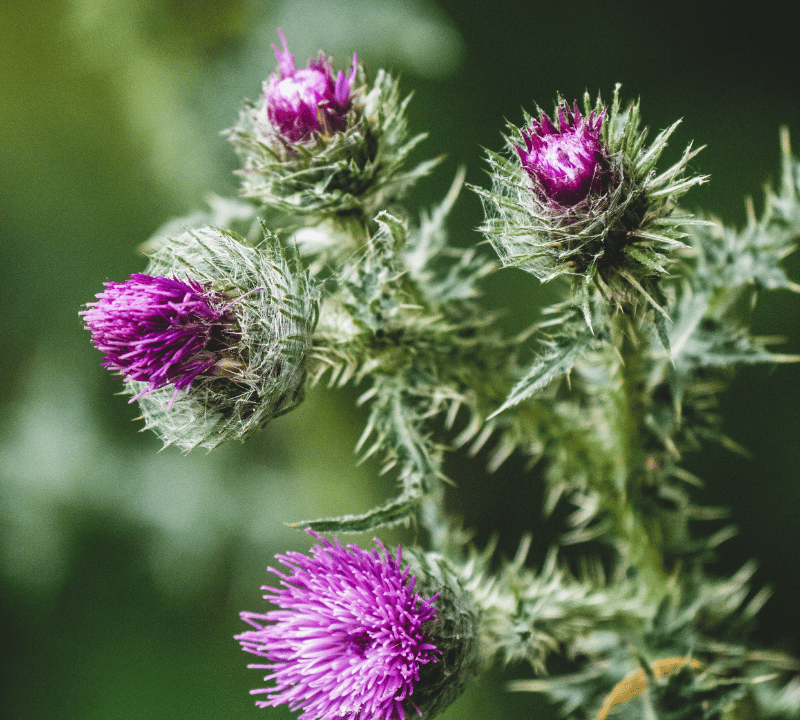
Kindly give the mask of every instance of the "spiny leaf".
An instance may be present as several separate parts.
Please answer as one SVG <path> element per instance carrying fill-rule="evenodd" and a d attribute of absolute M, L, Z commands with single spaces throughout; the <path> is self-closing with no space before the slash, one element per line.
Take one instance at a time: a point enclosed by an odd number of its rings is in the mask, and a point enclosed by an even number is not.
<path fill-rule="evenodd" d="M 378 528 L 401 523 L 407 521 L 416 506 L 416 500 L 412 498 L 401 497 L 384 506 L 373 509 L 363 514 L 357 515 L 348 515 L 335 518 L 331 518 L 296 522 L 287 524 L 292 528 L 310 529 L 316 532 L 347 533 L 367 532 Z"/>
<path fill-rule="evenodd" d="M 632 245 L 625 248 L 624 252 L 642 264 L 649 269 L 661 273 L 666 272 L 661 262 L 665 259 L 649 248 L 643 247 L 637 247 Z"/>
<path fill-rule="evenodd" d="M 595 337 L 587 327 L 581 332 L 575 335 L 565 335 L 556 339 L 545 355 L 535 362 L 525 377 L 514 386 L 503 405 L 490 415 L 488 419 L 494 418 L 505 410 L 518 404 L 526 399 L 538 390 L 544 387 L 553 379 L 570 371 L 575 363 Z"/>

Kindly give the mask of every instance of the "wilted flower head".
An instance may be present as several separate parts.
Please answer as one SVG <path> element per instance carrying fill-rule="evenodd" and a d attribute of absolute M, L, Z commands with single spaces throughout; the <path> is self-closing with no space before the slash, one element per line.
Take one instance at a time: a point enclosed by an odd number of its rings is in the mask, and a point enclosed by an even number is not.
<path fill-rule="evenodd" d="M 422 665 L 438 662 L 441 652 L 426 634 L 426 624 L 438 612 L 433 603 L 439 595 L 426 598 L 414 592 L 415 578 L 402 568 L 400 547 L 395 558 L 376 540 L 379 549 L 363 550 L 352 544 L 344 547 L 315 535 L 321 544 L 313 546 L 310 557 L 294 552 L 276 556 L 290 571 L 288 575 L 270 568 L 281 580 L 282 590 L 264 586 L 266 598 L 281 608 L 262 614 L 244 612 L 241 617 L 254 628 L 236 637 L 245 651 L 266 658 L 269 662 L 248 667 L 270 670 L 265 680 L 275 682 L 271 688 L 253 690 L 252 694 L 267 694 L 268 699 L 257 703 L 262 707 L 288 704 L 291 710 L 302 709 L 300 720 L 402 720 L 408 711 L 419 712 L 412 698 Z"/>
<path fill-rule="evenodd" d="M 347 114 L 352 109 L 351 90 L 357 67 L 357 59 L 354 53 L 352 69 L 348 77 L 341 70 L 335 78 L 330 61 L 322 52 L 316 60 L 311 60 L 307 69 L 296 69 L 293 55 L 289 52 L 283 32 L 279 29 L 283 52 L 273 45 L 279 65 L 280 77 L 273 74 L 263 85 L 268 117 L 273 127 L 292 143 L 307 140 L 313 132 L 343 132 L 347 126 Z"/>
<path fill-rule="evenodd" d="M 600 138 L 600 129 L 606 112 L 605 107 L 596 117 L 594 111 L 585 119 L 581 114 L 576 103 L 571 111 L 566 101 L 559 104 L 557 115 L 558 129 L 542 110 L 538 122 L 533 120 L 528 128 L 522 131 L 525 147 L 516 146 L 524 169 L 534 181 L 534 186 L 541 199 L 564 206 L 575 206 L 591 194 L 601 194 L 605 189 L 609 166 Z"/>
<path fill-rule="evenodd" d="M 194 280 L 133 274 L 128 281 L 105 283 L 106 289 L 97 295 L 98 301 L 87 304 L 87 310 L 81 312 L 96 347 L 105 353 L 103 366 L 118 371 L 126 378 L 147 383 L 147 387 L 132 399 L 167 385 L 174 385 L 173 401 L 180 390 L 189 388 L 195 379 L 220 373 L 215 368 L 226 356 L 236 320 L 229 299 L 223 294 Z"/>

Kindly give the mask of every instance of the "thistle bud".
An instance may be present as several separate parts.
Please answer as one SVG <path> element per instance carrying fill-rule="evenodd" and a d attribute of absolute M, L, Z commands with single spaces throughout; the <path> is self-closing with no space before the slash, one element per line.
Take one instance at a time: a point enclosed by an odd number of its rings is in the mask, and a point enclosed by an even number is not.
<path fill-rule="evenodd" d="M 677 164 L 657 175 L 654 167 L 677 123 L 659 134 L 649 146 L 645 144 L 647 129 L 640 130 L 638 102 L 621 111 L 617 87 L 611 107 L 605 106 L 599 97 L 593 107 L 587 93 L 584 99 L 584 112 L 560 99 L 554 121 L 541 111 L 538 121 L 527 115 L 524 130 L 509 124 L 508 151 L 512 158 L 489 152 L 493 186 L 491 190 L 475 189 L 483 197 L 487 220 L 482 228 L 505 265 L 528 270 L 543 282 L 563 275 L 581 281 L 583 298 L 592 280 L 616 303 L 625 303 L 641 295 L 654 302 L 642 285 L 665 274 L 670 251 L 683 246 L 682 222 L 692 216 L 673 216 L 679 198 L 691 187 L 707 180 L 705 176 L 684 177 L 689 160 L 699 151 L 688 148 Z"/>
<path fill-rule="evenodd" d="M 305 361 L 317 315 L 316 297 L 304 273 L 287 260 L 276 238 L 270 236 L 260 247 L 248 247 L 227 231 L 205 227 L 165 241 L 152 257 L 146 274 L 134 275 L 123 283 L 108 283 L 105 291 L 82 314 L 96 346 L 106 353 L 104 364 L 122 375 L 129 391 L 139 403 L 146 426 L 155 430 L 166 444 L 174 443 L 187 450 L 199 445 L 211 448 L 231 437 L 241 438 L 300 403 L 306 371 Z"/>
<path fill-rule="evenodd" d="M 430 578 L 411 577 L 409 567 L 403 567 L 401 548 L 393 556 L 377 541 L 378 549 L 363 550 L 354 545 L 343 546 L 314 535 L 321 543 L 312 548 L 311 557 L 292 552 L 277 557 L 289 570 L 288 575 L 270 568 L 281 580 L 282 589 L 264 587 L 265 597 L 280 608 L 263 614 L 246 612 L 241 616 L 253 629 L 236 636 L 244 650 L 267 660 L 248 667 L 270 671 L 264 679 L 274 685 L 250 692 L 267 697 L 256 704 L 263 707 L 287 704 L 291 710 L 301 710 L 300 720 L 338 720 L 342 718 L 362 718 L 372 720 L 400 720 L 416 714 L 428 720 L 458 696 L 475 666 L 473 661 L 475 626 L 474 617 L 460 606 L 459 599 L 448 589 L 431 592 Z"/>
<path fill-rule="evenodd" d="M 305 68 L 298 69 L 281 31 L 283 51 L 274 46 L 279 70 L 263 83 L 263 96 L 257 103 L 248 102 L 241 113 L 238 124 L 226 132 L 245 165 L 238 173 L 242 178 L 244 195 L 272 209 L 294 217 L 311 216 L 314 221 L 337 215 L 359 213 L 367 222 L 381 208 L 401 195 L 407 186 L 428 172 L 439 161 L 427 161 L 407 172 L 402 169 L 409 153 L 424 136 L 409 138 L 404 113 L 408 98 L 401 100 L 397 80 L 380 70 L 370 86 L 355 54 L 348 73 L 341 71 L 334 75 L 331 59 L 322 53 Z"/>

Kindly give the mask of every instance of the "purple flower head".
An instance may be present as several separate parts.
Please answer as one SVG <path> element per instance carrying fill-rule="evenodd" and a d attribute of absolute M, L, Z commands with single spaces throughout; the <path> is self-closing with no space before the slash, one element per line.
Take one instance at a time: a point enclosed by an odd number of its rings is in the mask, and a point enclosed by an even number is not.
<path fill-rule="evenodd" d="M 563 100 L 558 106 L 558 129 L 545 113 L 540 111 L 540 120 L 532 122 L 522 133 L 526 148 L 516 146 L 523 167 L 533 180 L 537 193 L 543 201 L 569 207 L 574 206 L 590 196 L 604 192 L 609 166 L 600 137 L 600 131 L 605 113 L 605 108 L 596 118 L 593 111 L 588 118 L 582 117 L 576 103 L 572 111 Z"/>
<path fill-rule="evenodd" d="M 280 608 L 263 614 L 244 612 L 240 617 L 255 628 L 236 637 L 245 651 L 269 659 L 268 663 L 248 666 L 271 671 L 264 680 L 275 682 L 275 687 L 253 690 L 252 694 L 268 694 L 269 699 L 257 702 L 260 707 L 288 704 L 291 710 L 303 709 L 299 720 L 404 720 L 408 707 L 417 708 L 410 699 L 422 665 L 437 661 L 438 650 L 426 635 L 423 624 L 435 616 L 437 608 L 431 605 L 439 593 L 426 600 L 414 592 L 415 578 L 402 568 L 400 547 L 395 558 L 376 540 L 379 549 L 363 550 L 354 545 L 342 546 L 312 534 L 322 543 L 311 548 L 312 558 L 293 551 L 276 557 L 292 571 L 287 575 L 270 568 L 281 580 L 282 589 L 264 587 L 265 597 Z"/>
<path fill-rule="evenodd" d="M 185 282 L 176 278 L 158 277 L 135 273 L 123 283 L 108 282 L 104 291 L 96 296 L 98 301 L 86 304 L 88 309 L 81 312 L 95 346 L 105 354 L 103 366 L 119 371 L 125 378 L 149 383 L 148 387 L 133 398 L 170 384 L 175 386 L 175 397 L 181 389 L 188 388 L 198 376 L 213 375 L 212 367 L 225 357 L 224 352 L 230 345 L 229 333 L 236 317 L 229 311 L 225 295 L 188 278 Z"/>
<path fill-rule="evenodd" d="M 311 60 L 307 69 L 297 69 L 283 34 L 279 28 L 283 51 L 274 46 L 281 77 L 274 74 L 263 85 L 269 121 L 288 141 L 295 143 L 309 139 L 313 132 L 335 133 L 344 131 L 347 126 L 347 116 L 352 107 L 351 91 L 356 72 L 357 60 L 355 53 L 353 59 L 353 67 L 348 77 L 342 70 L 334 77 L 330 59 L 326 59 L 322 52 L 316 60 Z"/>

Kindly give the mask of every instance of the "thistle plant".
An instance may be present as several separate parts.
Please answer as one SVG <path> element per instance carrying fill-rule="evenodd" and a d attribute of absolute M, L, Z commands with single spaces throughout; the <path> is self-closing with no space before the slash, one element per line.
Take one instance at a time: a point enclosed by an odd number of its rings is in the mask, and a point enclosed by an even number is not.
<path fill-rule="evenodd" d="M 432 161 L 405 171 L 406 156 L 423 136 L 408 137 L 396 80 L 380 70 L 370 83 L 355 54 L 349 71 L 335 71 L 325 53 L 299 68 L 281 32 L 277 72 L 264 83 L 262 100 L 247 104 L 229 137 L 241 156 L 242 201 L 215 199 L 210 212 L 184 219 L 185 231 L 162 230 L 146 246 L 150 265 L 122 283 L 111 282 L 81 314 L 108 368 L 119 373 L 149 428 L 184 450 L 244 437 L 300 403 L 308 384 L 357 385 L 368 416 L 357 450 L 397 478 L 397 495 L 364 514 L 287 522 L 315 538 L 311 553 L 279 554 L 278 588 L 263 587 L 271 607 L 241 614 L 250 627 L 235 637 L 266 674 L 258 706 L 286 705 L 303 720 L 432 718 L 456 701 L 470 681 L 495 664 L 528 664 L 531 678 L 511 682 L 508 690 L 546 692 L 566 717 L 602 720 L 618 712 L 649 718 L 761 719 L 798 717 L 797 660 L 750 644 L 748 634 L 767 595 L 753 588 L 750 562 L 731 578 L 713 577 L 706 568 L 730 529 L 703 536 L 693 521 L 720 517 L 693 501 L 694 477 L 684 466 L 685 453 L 724 439 L 714 398 L 739 364 L 794 362 L 800 357 L 772 352 L 739 312 L 760 290 L 799 290 L 780 264 L 800 239 L 800 165 L 782 132 L 782 183 L 767 194 L 763 213 L 740 231 L 680 208 L 682 195 L 708 178 L 690 173 L 691 145 L 670 168 L 658 162 L 676 123 L 648 141 L 637 101 L 623 106 L 618 85 L 609 105 L 585 95 L 582 106 L 558 97 L 552 116 L 540 109 L 519 128 L 510 123 L 504 152 L 487 151 L 491 187 L 475 187 L 487 212 L 482 228 L 500 263 L 475 242 L 466 250 L 448 244 L 447 222 L 464 180 L 459 174 L 446 198 L 415 223 L 399 207 L 403 189 L 434 166 Z M 446 494 L 459 492 L 444 474 L 447 452 L 475 453 L 488 447 L 487 475 L 516 452 L 542 462 L 542 473 L 521 473 L 519 483 L 545 482 L 543 513 L 570 507 L 559 541 L 540 566 L 529 559 L 530 536 L 522 537 L 514 559 L 497 558 L 492 545 L 476 548 L 444 509 Z M 563 297 L 522 333 L 508 336 L 479 302 L 481 282 L 501 264 L 562 285 Z M 339 535 L 413 524 L 417 541 L 394 552 L 342 544 Z M 320 244 L 303 243 L 310 232 L 327 239 Z"/>

